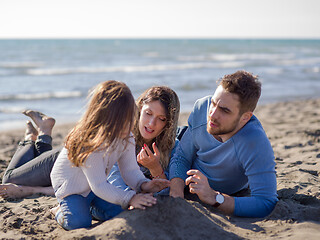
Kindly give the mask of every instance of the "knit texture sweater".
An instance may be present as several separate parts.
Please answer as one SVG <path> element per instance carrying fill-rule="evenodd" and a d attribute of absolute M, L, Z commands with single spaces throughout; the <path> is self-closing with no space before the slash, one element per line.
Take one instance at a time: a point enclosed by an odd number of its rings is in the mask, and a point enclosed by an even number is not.
<path fill-rule="evenodd" d="M 130 200 L 140 189 L 141 184 L 149 180 L 144 177 L 137 164 L 135 153 L 135 142 L 131 134 L 128 144 L 127 141 L 119 140 L 113 144 L 114 148 L 99 150 L 91 153 L 85 161 L 83 166 L 75 167 L 69 160 L 67 154 L 68 152 L 66 148 L 63 148 L 55 163 L 51 173 L 51 179 L 55 194 L 58 199 L 62 199 L 70 195 L 77 194 L 86 197 L 92 190 L 94 194 L 102 199 L 112 203 L 120 205 L 124 208 L 127 208 Z M 123 179 L 132 190 L 128 191 L 124 191 L 112 185 L 107 181 L 107 177 L 112 167 L 117 161 Z"/>
<path fill-rule="evenodd" d="M 251 197 L 235 197 L 235 204 L 234 215 L 248 217 L 264 217 L 272 211 L 277 201 L 277 188 L 275 167 L 274 154 L 270 143 L 258 119 L 253 115 L 248 123 L 224 143 L 219 141 L 207 132 L 207 116 L 210 104 L 211 96 L 208 96 L 197 101 L 191 114 L 188 120 L 188 129 L 184 134 L 177 148 L 174 156 L 170 162 L 170 169 L 169 173 L 170 179 L 175 178 L 180 178 L 184 180 L 188 177 L 186 173 L 189 169 L 196 169 L 201 171 L 207 178 L 212 189 L 230 195 L 249 187 L 251 191 Z"/>

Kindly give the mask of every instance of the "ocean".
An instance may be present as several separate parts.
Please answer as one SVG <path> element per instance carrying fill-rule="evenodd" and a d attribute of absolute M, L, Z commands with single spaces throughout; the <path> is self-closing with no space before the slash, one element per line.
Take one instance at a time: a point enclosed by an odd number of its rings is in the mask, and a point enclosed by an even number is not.
<path fill-rule="evenodd" d="M 190 111 L 197 99 L 214 93 L 216 86 L 216 80 L 220 79 L 223 75 L 232 73 L 238 70 L 246 70 L 258 76 L 262 83 L 262 94 L 259 104 L 283 101 L 320 97 L 320 40 L 268 40 L 240 39 L 236 40 L 228 39 L 50 39 L 46 40 L 0 40 L 0 130 L 24 127 L 24 122 L 28 119 L 20 112 L 25 109 L 34 109 L 56 118 L 58 123 L 74 122 L 79 119 L 85 108 L 87 92 L 99 82 L 112 79 L 125 82 L 130 88 L 136 98 L 147 88 L 154 85 L 167 85 L 176 91 L 180 99 L 182 112 Z"/>

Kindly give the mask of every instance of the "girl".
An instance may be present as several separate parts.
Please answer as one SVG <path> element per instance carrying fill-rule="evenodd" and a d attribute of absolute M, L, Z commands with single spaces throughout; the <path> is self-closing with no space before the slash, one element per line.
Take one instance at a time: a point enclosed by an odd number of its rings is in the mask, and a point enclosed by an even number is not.
<path fill-rule="evenodd" d="M 118 214 L 121 210 L 117 204 L 125 208 L 130 207 L 143 209 L 156 203 L 156 199 L 148 194 L 136 194 L 136 192 L 155 192 L 169 186 L 169 181 L 157 179 L 150 181 L 141 173 L 135 159 L 135 144 L 131 132 L 135 108 L 134 100 L 130 90 L 124 83 L 113 81 L 108 81 L 98 85 L 95 89 L 88 107 L 82 118 L 67 136 L 65 145 L 58 157 L 51 172 L 51 182 L 60 207 L 53 209 L 58 223 L 67 230 L 91 226 L 92 217 L 102 221 L 107 220 Z M 107 176 L 116 161 L 124 180 L 134 190 L 124 191 L 108 183 Z"/>

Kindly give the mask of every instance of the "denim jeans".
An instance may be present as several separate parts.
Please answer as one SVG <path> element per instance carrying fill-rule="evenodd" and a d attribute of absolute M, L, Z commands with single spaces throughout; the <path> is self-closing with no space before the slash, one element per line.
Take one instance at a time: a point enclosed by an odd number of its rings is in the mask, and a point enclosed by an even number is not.
<path fill-rule="evenodd" d="M 122 190 L 127 191 L 131 190 L 132 189 L 128 186 L 126 184 L 122 178 L 119 168 L 117 163 L 115 163 L 111 169 L 111 170 L 107 178 L 107 181 L 111 184 Z"/>
<path fill-rule="evenodd" d="M 52 146 L 51 144 L 52 138 L 47 135 L 38 136 L 37 142 L 30 141 L 26 141 L 20 142 L 18 147 L 5 172 L 1 183 L 14 183 L 19 185 L 36 186 L 42 186 L 44 187 L 51 186 L 50 174 L 55 161 L 57 158 L 62 148 L 59 148 L 52 150 Z"/>
<path fill-rule="evenodd" d="M 75 195 L 70 195 L 59 201 L 60 207 L 56 214 L 55 218 L 59 225 L 60 225 L 67 230 L 71 230 L 81 228 L 87 228 L 91 226 L 92 219 L 103 221 L 109 220 L 123 211 L 120 205 L 113 204 L 106 201 L 98 197 L 91 191 L 87 197 L 83 197 L 82 195 L 73 194 Z"/>

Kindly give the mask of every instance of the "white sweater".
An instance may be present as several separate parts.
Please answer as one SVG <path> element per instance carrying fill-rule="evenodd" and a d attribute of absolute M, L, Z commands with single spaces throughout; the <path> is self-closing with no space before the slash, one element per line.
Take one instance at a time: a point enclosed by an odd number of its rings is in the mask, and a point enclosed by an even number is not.
<path fill-rule="evenodd" d="M 117 147 L 111 152 L 105 151 L 96 151 L 90 154 L 86 160 L 83 166 L 77 167 L 70 162 L 67 155 L 67 149 L 63 148 L 57 159 L 51 172 L 51 179 L 55 194 L 58 199 L 62 199 L 73 194 L 78 194 L 85 197 L 92 191 L 97 196 L 109 202 L 120 205 L 124 208 L 127 208 L 130 200 L 140 189 L 141 183 L 148 181 L 140 170 L 136 160 L 135 149 L 135 142 L 132 136 L 124 151 L 125 141 L 119 141 L 115 143 Z M 118 161 L 119 169 L 124 180 L 130 188 L 136 190 L 124 191 L 107 182 L 107 177 L 114 163 Z"/>

